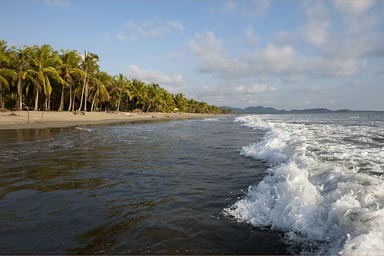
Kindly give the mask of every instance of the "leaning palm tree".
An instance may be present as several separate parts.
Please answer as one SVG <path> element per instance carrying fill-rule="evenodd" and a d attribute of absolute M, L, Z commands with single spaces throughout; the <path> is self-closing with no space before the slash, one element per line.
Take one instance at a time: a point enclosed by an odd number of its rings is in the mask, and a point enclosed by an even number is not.
<path fill-rule="evenodd" d="M 52 47 L 48 45 L 44 45 L 40 47 L 34 46 L 29 48 L 30 59 L 31 65 L 33 69 L 28 73 L 31 73 L 33 82 L 36 86 L 35 97 L 35 106 L 34 110 L 37 111 L 38 109 L 39 97 L 39 93 L 42 89 L 45 95 L 44 110 L 50 110 L 50 97 L 52 92 L 51 79 L 55 80 L 61 84 L 66 83 L 60 76 L 58 72 L 55 67 L 61 62 L 57 52 L 53 51 Z"/>
<path fill-rule="evenodd" d="M 9 88 L 9 79 L 13 80 L 17 78 L 17 73 L 13 70 L 10 68 L 11 58 L 11 50 L 7 45 L 7 44 L 4 40 L 0 40 L 0 108 L 4 108 L 5 106 L 3 94 L 5 89 Z"/>
<path fill-rule="evenodd" d="M 77 75 L 84 77 L 86 73 L 79 68 L 81 57 L 76 50 L 63 50 L 60 56 L 61 60 L 61 64 L 57 68 L 61 77 L 66 83 L 62 83 L 62 88 L 60 101 L 60 105 L 58 111 L 64 111 L 64 105 L 65 87 L 69 87 L 69 102 L 68 111 L 72 111 L 74 105 L 73 98 L 74 76 Z"/>
<path fill-rule="evenodd" d="M 84 101 L 84 112 L 88 111 L 87 110 L 87 104 L 89 89 L 89 83 L 92 78 L 96 74 L 99 69 L 99 65 L 98 63 L 99 59 L 98 55 L 88 52 L 85 51 L 84 56 L 82 56 L 81 68 L 85 74 L 83 80 L 83 85 L 80 99 L 80 103 L 79 112 L 83 106 L 83 99 Z"/>

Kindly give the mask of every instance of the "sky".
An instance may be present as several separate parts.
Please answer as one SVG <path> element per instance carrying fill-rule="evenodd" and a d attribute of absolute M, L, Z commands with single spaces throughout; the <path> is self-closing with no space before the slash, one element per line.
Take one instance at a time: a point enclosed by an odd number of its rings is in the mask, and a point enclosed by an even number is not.
<path fill-rule="evenodd" d="M 274 107 L 280 109 L 300 109 L 324 107 L 331 109 L 374 110 L 384 110 L 384 1 L 379 0 L 170 0 L 1 0 L 0 38 L 15 46 L 50 44 L 55 49 L 74 49 L 80 52 L 89 51 L 97 54 L 100 59 L 100 69 L 112 75 L 123 74 L 129 78 L 136 78 L 149 83 L 157 83 L 173 93 L 181 92 L 190 98 L 221 106 L 243 107 L 256 106 Z"/>

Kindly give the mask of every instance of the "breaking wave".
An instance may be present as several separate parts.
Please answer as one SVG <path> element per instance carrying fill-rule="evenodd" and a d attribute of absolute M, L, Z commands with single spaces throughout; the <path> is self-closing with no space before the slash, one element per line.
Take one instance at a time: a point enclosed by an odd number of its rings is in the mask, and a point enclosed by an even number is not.
<path fill-rule="evenodd" d="M 293 121 L 288 118 L 251 116 L 238 117 L 235 121 L 254 129 L 265 131 L 265 135 L 261 141 L 244 146 L 241 151 L 242 155 L 265 161 L 269 167 L 268 174 L 260 183 L 249 187 L 248 195 L 223 211 L 226 215 L 255 226 L 274 229 L 285 232 L 285 239 L 288 243 L 302 245 L 301 253 L 356 255 L 380 254 L 384 252 L 384 133 L 383 123 L 343 123 L 337 120 L 320 122 L 314 122 L 310 119 Z"/>

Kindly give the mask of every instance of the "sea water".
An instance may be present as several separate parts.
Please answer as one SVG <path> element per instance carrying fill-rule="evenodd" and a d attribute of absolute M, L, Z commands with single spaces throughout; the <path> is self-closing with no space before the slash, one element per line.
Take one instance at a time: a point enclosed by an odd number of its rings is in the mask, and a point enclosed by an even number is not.
<path fill-rule="evenodd" d="M 249 138 L 256 139 L 256 131 L 241 127 L 232 116 L 211 119 L 79 127 L 58 129 L 0 131 L 0 254 L 113 254 L 184 254 L 287 254 L 287 246 L 281 237 L 283 233 L 242 224 L 223 215 L 223 209 L 243 197 L 247 187 L 255 181 L 260 181 L 266 174 L 265 164 L 239 155 L 241 147 L 249 142 Z"/>
<path fill-rule="evenodd" d="M 384 196 L 383 177 L 384 115 L 380 113 L 344 113 L 346 114 L 231 116 L 198 120 L 94 126 L 54 129 L 0 131 L 0 254 L 289 254 L 383 254 Z"/>
<path fill-rule="evenodd" d="M 308 254 L 377 255 L 384 255 L 384 113 L 359 113 L 302 115 L 248 115 L 235 118 L 235 122 L 258 133 L 265 132 L 263 137 L 250 138 L 248 143 L 242 147 L 240 154 L 256 161 L 263 161 L 268 168 L 268 173 L 261 181 L 251 182 L 246 196 L 224 209 L 224 213 L 240 222 L 249 223 L 253 226 L 285 232 L 284 238 L 287 243 L 292 245 L 292 252 Z"/>

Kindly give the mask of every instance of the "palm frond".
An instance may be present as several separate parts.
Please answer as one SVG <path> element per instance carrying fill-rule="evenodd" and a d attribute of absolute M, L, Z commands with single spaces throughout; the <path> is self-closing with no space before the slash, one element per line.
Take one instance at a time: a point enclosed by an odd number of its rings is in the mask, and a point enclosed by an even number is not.
<path fill-rule="evenodd" d="M 4 88 L 9 88 L 9 82 L 4 77 L 0 76 L 0 85 L 6 87 Z"/>

